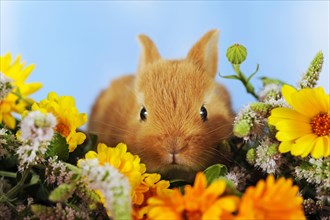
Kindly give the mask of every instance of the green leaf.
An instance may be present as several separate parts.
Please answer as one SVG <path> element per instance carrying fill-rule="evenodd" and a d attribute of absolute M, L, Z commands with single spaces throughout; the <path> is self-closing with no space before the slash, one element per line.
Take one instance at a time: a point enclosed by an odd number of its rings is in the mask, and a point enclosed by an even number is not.
<path fill-rule="evenodd" d="M 71 197 L 74 192 L 76 188 L 76 185 L 74 184 L 61 184 L 51 192 L 49 196 L 49 200 L 53 202 L 64 202 Z"/>
<path fill-rule="evenodd" d="M 217 179 L 221 176 L 225 175 L 227 173 L 227 169 L 225 165 L 220 164 L 216 164 L 209 167 L 204 171 L 207 181 L 208 184 L 212 183 L 213 181 Z"/>
<path fill-rule="evenodd" d="M 229 62 L 233 64 L 240 64 L 245 61 L 245 60 L 247 56 L 247 49 L 242 45 L 239 44 L 235 44 L 231 46 L 227 49 L 226 55 Z"/>
<path fill-rule="evenodd" d="M 234 183 L 230 180 L 224 177 L 219 177 L 221 178 L 217 178 L 223 180 L 226 182 L 226 187 L 225 194 L 232 195 L 241 196 L 242 194 L 242 193 L 238 191 Z"/>
<path fill-rule="evenodd" d="M 240 78 L 236 75 L 232 75 L 224 76 L 219 73 L 219 76 L 223 78 L 229 79 L 233 79 L 240 80 Z"/>
<path fill-rule="evenodd" d="M 250 75 L 247 80 L 248 83 L 254 75 L 258 72 L 259 68 L 259 64 L 258 63 L 255 71 L 255 72 Z"/>
<path fill-rule="evenodd" d="M 68 145 L 65 138 L 58 133 L 55 133 L 53 137 L 46 153 L 49 157 L 57 155 L 58 157 L 58 159 L 65 161 L 68 159 L 69 155 L 69 150 Z"/>

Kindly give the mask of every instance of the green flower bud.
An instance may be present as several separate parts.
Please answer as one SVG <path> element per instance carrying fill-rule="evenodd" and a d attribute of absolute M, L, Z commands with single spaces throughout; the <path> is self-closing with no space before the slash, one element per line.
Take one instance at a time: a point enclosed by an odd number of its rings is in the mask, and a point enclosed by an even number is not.
<path fill-rule="evenodd" d="M 243 137 L 247 136 L 250 132 L 251 130 L 251 126 L 249 120 L 244 119 L 242 120 L 241 120 L 236 123 L 235 123 L 233 131 L 235 136 L 239 137 Z"/>
<path fill-rule="evenodd" d="M 235 44 L 231 46 L 227 49 L 227 51 L 226 55 L 229 62 L 233 64 L 240 64 L 245 61 L 245 60 L 247 56 L 247 50 L 243 45 L 237 44 Z"/>
<path fill-rule="evenodd" d="M 256 153 L 254 148 L 250 148 L 252 149 L 249 149 L 246 155 L 246 160 L 249 164 L 254 165 L 256 160 Z"/>
<path fill-rule="evenodd" d="M 312 61 L 307 71 L 308 72 L 304 74 L 301 81 L 299 82 L 299 86 L 301 89 L 306 88 L 314 88 L 316 85 L 319 78 L 320 72 L 321 72 L 324 60 L 324 59 L 322 51 L 319 51 Z"/>
<path fill-rule="evenodd" d="M 268 149 L 267 155 L 268 154 L 269 156 L 273 156 L 278 153 L 279 153 L 278 148 L 278 144 L 271 144 Z"/>
<path fill-rule="evenodd" d="M 270 104 L 268 104 L 260 102 L 257 102 L 250 104 L 250 106 L 252 110 L 265 116 L 268 114 L 272 107 Z"/>

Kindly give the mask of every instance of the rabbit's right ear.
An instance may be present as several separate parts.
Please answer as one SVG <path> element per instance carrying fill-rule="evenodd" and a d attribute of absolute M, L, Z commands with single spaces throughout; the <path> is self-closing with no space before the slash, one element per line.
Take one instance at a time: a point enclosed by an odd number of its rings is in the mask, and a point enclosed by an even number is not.
<path fill-rule="evenodd" d="M 144 35 L 139 35 L 138 38 L 142 49 L 139 62 L 138 68 L 138 72 L 139 72 L 147 65 L 153 63 L 153 62 L 158 60 L 161 58 L 156 46 L 155 45 L 151 39 L 148 36 Z"/>

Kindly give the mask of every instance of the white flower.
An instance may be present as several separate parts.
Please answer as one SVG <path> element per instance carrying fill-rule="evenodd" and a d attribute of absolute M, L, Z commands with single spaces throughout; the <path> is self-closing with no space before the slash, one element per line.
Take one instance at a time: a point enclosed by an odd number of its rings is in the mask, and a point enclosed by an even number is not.
<path fill-rule="evenodd" d="M 98 159 L 85 159 L 79 161 L 79 165 L 82 169 L 82 175 L 86 177 L 88 184 L 93 190 L 97 190 L 101 193 L 105 200 L 105 207 L 111 214 L 114 219 L 131 219 L 131 188 L 128 179 L 114 167 L 107 163 L 102 166 L 99 163 Z"/>
<path fill-rule="evenodd" d="M 9 93 L 10 93 L 12 89 L 12 85 L 11 84 L 12 80 L 4 75 L 4 74 L 0 72 L 0 100 L 4 99 L 8 94 Z"/>
<path fill-rule="evenodd" d="M 54 128 L 56 125 L 56 120 L 55 116 L 50 113 L 45 114 L 39 111 L 31 111 L 33 112 L 29 112 L 27 116 L 22 120 L 21 125 L 21 130 L 20 139 L 24 142 L 29 142 L 33 143 L 46 144 L 52 139 L 54 132 Z"/>
<path fill-rule="evenodd" d="M 56 119 L 53 115 L 49 113 L 45 114 L 39 111 L 33 111 L 28 113 L 23 119 L 20 126 L 21 126 L 19 138 L 24 144 L 18 148 L 17 152 L 19 160 L 19 170 L 22 171 L 30 165 L 36 164 L 44 160 L 44 155 L 51 140 L 53 136 L 54 132 L 54 128 L 56 124 Z"/>
<path fill-rule="evenodd" d="M 263 88 L 259 93 L 260 100 L 265 100 L 269 98 L 269 96 L 277 99 L 280 98 L 281 90 L 281 86 L 278 84 L 270 83 L 272 84 L 268 84 L 265 86 Z"/>
<path fill-rule="evenodd" d="M 255 167 L 259 167 L 265 172 L 269 174 L 275 174 L 279 167 L 280 160 L 281 154 L 278 152 L 277 147 L 278 144 L 272 144 L 267 138 L 265 141 L 264 139 L 256 149 L 256 158 Z"/>

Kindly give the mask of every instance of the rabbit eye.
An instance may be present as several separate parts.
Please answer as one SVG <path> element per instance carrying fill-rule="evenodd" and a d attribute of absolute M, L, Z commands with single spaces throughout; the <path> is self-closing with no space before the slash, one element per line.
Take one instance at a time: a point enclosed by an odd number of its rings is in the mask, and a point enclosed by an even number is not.
<path fill-rule="evenodd" d="M 140 118 L 143 122 L 144 121 L 147 119 L 147 113 L 148 115 L 146 108 L 144 107 L 143 106 L 140 112 Z"/>
<path fill-rule="evenodd" d="M 205 121 L 207 120 L 207 114 L 208 114 L 206 109 L 204 105 L 203 105 L 200 110 L 200 115 L 202 120 Z"/>

